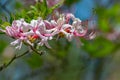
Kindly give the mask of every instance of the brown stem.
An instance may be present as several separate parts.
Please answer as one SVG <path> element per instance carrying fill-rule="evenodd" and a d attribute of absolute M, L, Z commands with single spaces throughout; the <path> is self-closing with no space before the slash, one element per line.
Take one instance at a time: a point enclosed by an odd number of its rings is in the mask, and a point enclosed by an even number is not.
<path fill-rule="evenodd" d="M 31 44 L 27 43 L 24 42 L 24 44 L 29 46 L 32 50 L 33 51 L 37 54 L 41 56 L 43 53 L 43 51 L 39 51 L 34 48 Z"/>
<path fill-rule="evenodd" d="M 29 54 L 29 50 L 27 51 L 22 54 L 17 56 L 18 55 L 14 55 L 14 57 L 7 63 L 3 63 L 0 67 L 0 71 L 1 71 L 9 66 L 14 60 L 19 58 L 27 54 L 28 52 Z"/>
<path fill-rule="evenodd" d="M 42 51 L 37 51 L 33 46 L 29 45 L 32 50 L 36 53 L 41 56 L 43 53 Z"/>

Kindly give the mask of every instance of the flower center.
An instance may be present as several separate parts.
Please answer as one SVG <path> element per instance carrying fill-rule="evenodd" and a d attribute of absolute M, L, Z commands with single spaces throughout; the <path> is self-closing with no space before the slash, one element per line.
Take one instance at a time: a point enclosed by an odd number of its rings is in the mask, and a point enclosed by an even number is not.
<path fill-rule="evenodd" d="M 39 38 L 37 34 L 36 36 L 35 34 L 31 36 L 28 36 L 29 41 L 33 43 L 35 40 Z"/>

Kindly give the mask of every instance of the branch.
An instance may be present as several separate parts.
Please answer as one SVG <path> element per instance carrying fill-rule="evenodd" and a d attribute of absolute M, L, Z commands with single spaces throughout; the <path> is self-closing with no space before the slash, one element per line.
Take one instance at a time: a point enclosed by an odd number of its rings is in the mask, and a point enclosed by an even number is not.
<path fill-rule="evenodd" d="M 8 63 L 4 63 L 1 65 L 0 66 L 0 71 L 1 71 L 9 66 L 14 60 L 19 58 L 25 55 L 30 51 L 28 49 L 27 51 L 20 55 L 14 55 L 14 56 Z M 39 55 L 41 56 L 43 53 L 43 51 L 39 51 L 33 47 L 33 46 L 27 43 L 23 43 L 25 44 L 29 46 L 30 46 L 30 47 L 32 50 L 33 51 Z"/>
<path fill-rule="evenodd" d="M 18 55 L 14 55 L 14 57 L 7 63 L 3 63 L 0 67 L 0 71 L 1 71 L 9 66 L 14 60 L 19 58 L 25 55 L 29 52 L 29 50 L 27 51 L 22 54 L 17 56 Z"/>
<path fill-rule="evenodd" d="M 32 51 L 41 56 L 44 52 L 43 51 L 39 51 L 32 46 L 31 44 L 27 43 L 24 42 L 24 44 L 29 46 L 32 50 Z"/>
<path fill-rule="evenodd" d="M 41 56 L 43 53 L 43 51 L 37 51 L 33 46 L 29 45 L 32 50 L 36 53 Z"/>

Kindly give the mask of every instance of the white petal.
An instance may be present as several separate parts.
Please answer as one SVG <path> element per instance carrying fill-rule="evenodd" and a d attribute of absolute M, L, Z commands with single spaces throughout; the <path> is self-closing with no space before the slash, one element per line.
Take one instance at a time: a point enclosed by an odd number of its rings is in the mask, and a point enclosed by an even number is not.
<path fill-rule="evenodd" d="M 47 48 L 51 48 L 51 47 L 46 40 L 45 45 Z"/>
<path fill-rule="evenodd" d="M 37 25 L 37 20 L 32 20 L 30 24 L 33 28 L 34 27 Z"/>
<path fill-rule="evenodd" d="M 46 39 L 46 37 L 42 35 L 41 34 L 39 31 L 36 31 L 36 34 L 42 39 Z"/>
<path fill-rule="evenodd" d="M 16 40 L 10 43 L 13 47 L 14 46 L 20 43 L 21 40 L 19 39 Z"/>
<path fill-rule="evenodd" d="M 53 38 L 52 36 L 47 39 L 51 40 L 53 39 Z"/>

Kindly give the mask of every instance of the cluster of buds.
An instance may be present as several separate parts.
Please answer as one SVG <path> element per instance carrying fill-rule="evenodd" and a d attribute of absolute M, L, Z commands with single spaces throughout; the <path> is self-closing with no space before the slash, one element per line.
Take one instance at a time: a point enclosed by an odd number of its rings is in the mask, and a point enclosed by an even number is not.
<path fill-rule="evenodd" d="M 41 18 L 36 19 L 38 20 L 31 20 L 31 22 L 29 23 L 25 22 L 24 19 L 16 20 L 14 20 L 11 26 L 7 26 L 5 31 L 7 35 L 14 38 L 15 39 L 16 39 L 15 41 L 11 42 L 11 45 L 16 46 L 16 49 L 20 49 L 23 43 L 24 42 L 30 44 L 32 46 L 34 46 L 34 43 L 37 39 L 37 44 L 38 46 L 42 46 L 44 45 L 49 48 L 51 48 L 49 44 L 48 45 L 48 40 L 52 40 L 56 35 L 60 36 L 62 35 L 70 41 L 75 37 L 77 36 L 78 37 L 83 37 L 85 36 L 87 32 L 87 28 L 83 26 L 82 27 L 81 20 L 77 18 L 72 14 L 69 13 L 65 15 L 64 14 L 60 15 L 60 17 L 59 18 L 48 21 L 49 20 L 44 20 Z"/>

